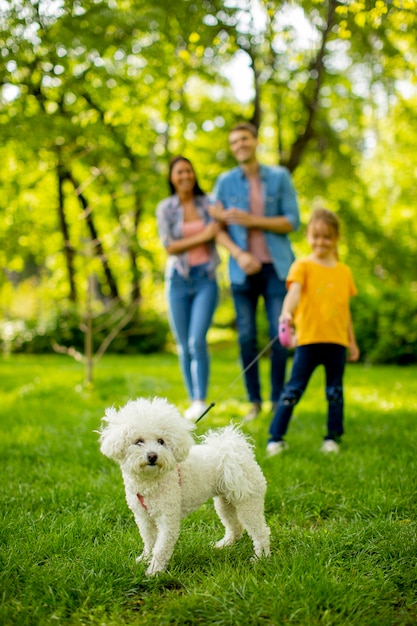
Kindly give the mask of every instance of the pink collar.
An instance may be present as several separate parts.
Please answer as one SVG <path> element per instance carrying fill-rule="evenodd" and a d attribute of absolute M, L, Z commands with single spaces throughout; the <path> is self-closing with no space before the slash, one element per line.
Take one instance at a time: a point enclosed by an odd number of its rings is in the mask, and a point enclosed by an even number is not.
<path fill-rule="evenodd" d="M 137 496 L 138 499 L 140 503 L 145 510 L 147 510 L 147 508 L 146 504 L 142 495 L 138 493 Z"/>

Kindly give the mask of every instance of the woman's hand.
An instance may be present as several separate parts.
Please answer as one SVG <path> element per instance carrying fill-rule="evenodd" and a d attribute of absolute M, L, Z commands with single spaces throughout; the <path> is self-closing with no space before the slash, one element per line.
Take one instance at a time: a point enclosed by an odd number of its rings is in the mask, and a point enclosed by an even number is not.
<path fill-rule="evenodd" d="M 246 211 L 243 210 L 236 207 L 229 207 L 226 211 L 220 202 L 216 202 L 216 204 L 210 206 L 209 213 L 212 218 L 224 224 L 237 224 L 249 228 L 254 226 L 253 220 L 253 216 Z"/>
<path fill-rule="evenodd" d="M 254 219 L 252 215 L 246 211 L 240 209 L 235 207 L 231 207 L 226 211 L 224 211 L 223 219 L 226 224 L 237 224 L 245 227 L 250 228 L 254 226 Z"/>
<path fill-rule="evenodd" d="M 218 221 L 219 222 L 225 223 L 225 217 L 227 213 L 227 211 L 225 211 L 223 206 L 221 202 L 219 201 L 218 201 L 214 204 L 210 205 L 208 210 L 209 214 L 213 219 Z"/>

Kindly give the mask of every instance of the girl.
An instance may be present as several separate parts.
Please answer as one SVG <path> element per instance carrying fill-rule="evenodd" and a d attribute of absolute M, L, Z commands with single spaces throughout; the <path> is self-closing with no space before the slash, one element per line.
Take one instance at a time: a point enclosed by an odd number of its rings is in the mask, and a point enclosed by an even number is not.
<path fill-rule="evenodd" d="M 339 221 L 335 214 L 325 209 L 317 209 L 313 213 L 307 228 L 307 239 L 312 251 L 308 257 L 294 262 L 291 267 L 287 279 L 288 292 L 285 298 L 279 321 L 285 320 L 296 327 L 297 340 L 291 376 L 282 393 L 270 427 L 270 438 L 267 448 L 267 454 L 272 457 L 289 447 L 283 438 L 286 433 L 293 410 L 303 394 L 312 374 L 317 366 L 323 365 L 326 373 L 326 396 L 328 404 L 327 432 L 321 448 L 322 452 L 339 452 L 338 442 L 343 432 L 343 377 L 347 348 L 349 352 L 348 360 L 355 361 L 359 358 L 359 350 L 355 339 L 348 300 L 357 292 L 350 269 L 344 264 L 338 261 L 337 244 L 339 237 Z"/>
<path fill-rule="evenodd" d="M 165 273 L 165 286 L 169 309 L 169 321 L 177 346 L 182 371 L 191 404 L 184 416 L 195 421 L 206 409 L 206 397 L 209 374 L 209 360 L 206 339 L 206 335 L 211 323 L 217 302 L 218 290 L 215 273 L 215 269 L 220 261 L 214 245 L 214 240 L 221 227 L 208 216 L 209 202 L 199 185 L 191 162 L 183 156 L 176 156 L 170 162 L 168 181 L 171 195 L 160 203 L 157 208 L 157 219 L 160 238 L 169 255 Z"/>

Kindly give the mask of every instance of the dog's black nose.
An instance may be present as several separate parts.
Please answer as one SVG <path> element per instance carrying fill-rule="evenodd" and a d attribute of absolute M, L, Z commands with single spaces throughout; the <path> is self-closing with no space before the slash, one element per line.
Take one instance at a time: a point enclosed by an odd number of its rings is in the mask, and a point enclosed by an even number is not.
<path fill-rule="evenodd" d="M 154 452 L 149 452 L 147 455 L 148 464 L 151 465 L 155 465 L 158 458 L 158 455 Z"/>

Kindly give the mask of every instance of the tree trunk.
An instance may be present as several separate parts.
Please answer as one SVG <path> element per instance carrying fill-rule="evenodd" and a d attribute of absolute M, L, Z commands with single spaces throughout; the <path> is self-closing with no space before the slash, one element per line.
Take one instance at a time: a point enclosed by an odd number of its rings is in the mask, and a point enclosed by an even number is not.
<path fill-rule="evenodd" d="M 117 285 L 108 263 L 107 256 L 104 251 L 102 243 L 94 223 L 92 212 L 84 195 L 80 190 L 79 186 L 73 176 L 71 172 L 67 171 L 67 175 L 73 186 L 80 201 L 83 210 L 84 216 L 91 238 L 95 255 L 100 259 L 106 279 L 107 283 L 109 287 L 112 299 L 116 300 L 120 299 Z"/>
<path fill-rule="evenodd" d="M 326 26 L 322 32 L 322 38 L 321 45 L 316 57 L 311 63 L 309 68 L 310 74 L 313 78 L 307 84 L 303 94 L 301 94 L 307 111 L 307 118 L 303 133 L 299 135 L 291 148 L 289 159 L 285 164 L 292 173 L 301 161 L 303 153 L 309 141 L 314 135 L 313 125 L 319 105 L 319 97 L 323 79 L 324 71 L 323 59 L 326 52 L 326 46 L 328 38 L 335 21 L 335 10 L 340 1 L 332 0 L 329 3 Z"/>
<path fill-rule="evenodd" d="M 69 297 L 71 301 L 76 302 L 77 300 L 77 295 L 75 279 L 74 260 L 74 250 L 70 243 L 70 238 L 68 225 L 66 220 L 64 204 L 64 197 L 63 186 L 64 182 L 67 178 L 66 174 L 62 165 L 60 154 L 60 150 L 58 149 L 57 177 L 58 179 L 58 208 L 59 222 L 64 244 L 63 249 L 66 262 L 69 285 Z"/>

